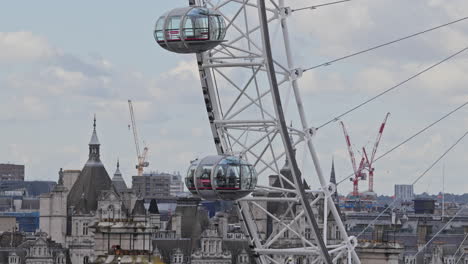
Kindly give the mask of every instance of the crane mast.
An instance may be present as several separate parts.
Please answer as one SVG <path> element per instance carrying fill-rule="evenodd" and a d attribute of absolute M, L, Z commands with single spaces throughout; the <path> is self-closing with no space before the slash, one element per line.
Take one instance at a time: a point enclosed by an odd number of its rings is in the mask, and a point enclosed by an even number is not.
<path fill-rule="evenodd" d="M 365 163 L 365 159 L 366 158 L 362 157 L 358 167 L 357 168 L 354 152 L 351 144 L 350 137 L 343 122 L 341 121 L 340 121 L 343 131 L 348 150 L 354 173 L 354 178 L 350 179 L 353 183 L 353 190 L 352 194 L 355 198 L 359 196 L 359 181 L 365 179 L 365 175 L 362 171 L 364 170 Z"/>
<path fill-rule="evenodd" d="M 365 156 L 366 162 L 366 166 L 369 172 L 369 176 L 368 189 L 369 192 L 373 192 L 374 182 L 374 173 L 375 167 L 374 169 L 373 164 L 378 147 L 384 131 L 387 120 L 391 113 L 387 113 L 379 129 L 377 136 L 371 155 L 370 159 L 369 159 L 364 147 L 363 148 L 364 158 Z"/>
<path fill-rule="evenodd" d="M 138 162 L 136 166 L 138 176 L 142 176 L 143 174 L 143 168 L 149 166 L 149 162 L 146 161 L 148 150 L 149 149 L 145 146 L 143 150 L 143 153 L 141 153 L 139 143 L 137 130 L 135 118 L 134 113 L 133 105 L 131 100 L 128 100 L 129 109 L 130 113 L 131 123 L 132 128 L 134 137 L 134 141 L 137 155 L 137 162 Z"/>

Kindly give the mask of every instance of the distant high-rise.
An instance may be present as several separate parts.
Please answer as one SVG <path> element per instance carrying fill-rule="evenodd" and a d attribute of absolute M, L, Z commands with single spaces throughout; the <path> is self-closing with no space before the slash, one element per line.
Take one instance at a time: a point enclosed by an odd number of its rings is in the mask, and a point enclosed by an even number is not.
<path fill-rule="evenodd" d="M 3 181 L 24 181 L 25 171 L 25 167 L 24 165 L 6 164 L 0 164 L 0 180 Z"/>
<path fill-rule="evenodd" d="M 172 176 L 170 186 L 170 192 L 171 196 L 178 196 L 176 195 L 184 191 L 184 185 L 182 177 L 179 173 L 174 173 Z"/>
<path fill-rule="evenodd" d="M 396 186 L 395 184 L 395 193 L 394 191 L 395 199 L 396 199 L 402 202 L 408 201 L 412 201 L 414 198 L 414 194 L 413 185 L 401 185 L 397 184 Z"/>
<path fill-rule="evenodd" d="M 145 199 L 156 198 L 175 197 L 178 193 L 183 192 L 183 183 L 182 178 L 180 174 L 160 173 L 153 172 L 149 173 L 144 173 L 143 176 L 132 176 L 132 188 L 135 194 Z"/>

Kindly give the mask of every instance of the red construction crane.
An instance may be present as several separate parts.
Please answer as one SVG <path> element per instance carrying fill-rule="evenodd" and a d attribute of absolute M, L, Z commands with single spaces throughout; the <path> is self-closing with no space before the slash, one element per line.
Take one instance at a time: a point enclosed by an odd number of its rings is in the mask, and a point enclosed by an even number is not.
<path fill-rule="evenodd" d="M 374 145 L 370 159 L 369 159 L 365 149 L 363 146 L 363 154 L 365 158 L 366 162 L 365 163 L 365 168 L 368 170 L 369 174 L 368 190 L 369 192 L 373 192 L 374 178 L 374 172 L 375 168 L 373 167 L 373 163 L 375 159 L 375 157 L 380 141 L 382 137 L 383 133 L 387 120 L 391 113 L 387 113 L 379 129 L 376 140 L 374 144 Z"/>
<path fill-rule="evenodd" d="M 356 166 L 356 162 L 354 153 L 352 147 L 349 135 L 344 124 L 341 120 L 340 123 L 342 127 L 350 158 L 353 168 L 354 174 L 354 178 L 349 179 L 353 182 L 353 189 L 352 196 L 357 197 L 359 196 L 359 181 L 361 180 L 365 180 L 366 176 L 364 172 L 363 173 L 365 163 L 365 159 L 366 158 L 362 157 L 358 167 Z"/>

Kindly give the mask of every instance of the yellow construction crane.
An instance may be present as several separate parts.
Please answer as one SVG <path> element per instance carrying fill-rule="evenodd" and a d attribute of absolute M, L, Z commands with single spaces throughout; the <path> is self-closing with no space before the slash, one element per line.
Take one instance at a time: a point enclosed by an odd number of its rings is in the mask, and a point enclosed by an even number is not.
<path fill-rule="evenodd" d="M 133 132 L 135 145 L 136 149 L 137 157 L 138 164 L 136 165 L 137 173 L 138 177 L 143 175 L 143 168 L 149 166 L 149 162 L 146 161 L 146 159 L 148 151 L 148 147 L 144 146 L 143 153 L 140 152 L 140 149 L 138 137 L 136 125 L 134 114 L 133 105 L 131 100 L 128 100 L 128 103 L 130 112 L 131 124 Z"/>

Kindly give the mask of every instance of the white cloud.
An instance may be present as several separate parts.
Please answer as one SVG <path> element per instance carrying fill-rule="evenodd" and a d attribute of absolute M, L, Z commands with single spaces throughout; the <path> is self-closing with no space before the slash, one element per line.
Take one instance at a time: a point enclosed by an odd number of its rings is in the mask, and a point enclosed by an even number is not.
<path fill-rule="evenodd" d="M 398 79 L 394 77 L 394 74 L 390 71 L 386 69 L 382 68 L 373 67 L 369 67 L 361 71 L 356 74 L 356 78 L 354 86 L 356 87 L 356 90 L 362 90 L 366 91 L 375 92 L 380 90 L 384 88 L 388 88 L 393 86 L 393 85 L 397 84 Z"/>
<path fill-rule="evenodd" d="M 162 73 L 162 77 L 172 78 L 176 78 L 186 80 L 196 80 L 199 78 L 198 69 L 196 64 L 194 60 L 190 61 L 182 60 L 184 61 L 180 61 L 176 67 L 170 70 L 166 73 Z"/>
<path fill-rule="evenodd" d="M 0 62 L 5 63 L 15 63 L 24 62 L 46 58 L 50 57 L 56 54 L 57 52 L 48 42 L 45 38 L 35 35 L 31 32 L 26 32 L 0 32 Z"/>

